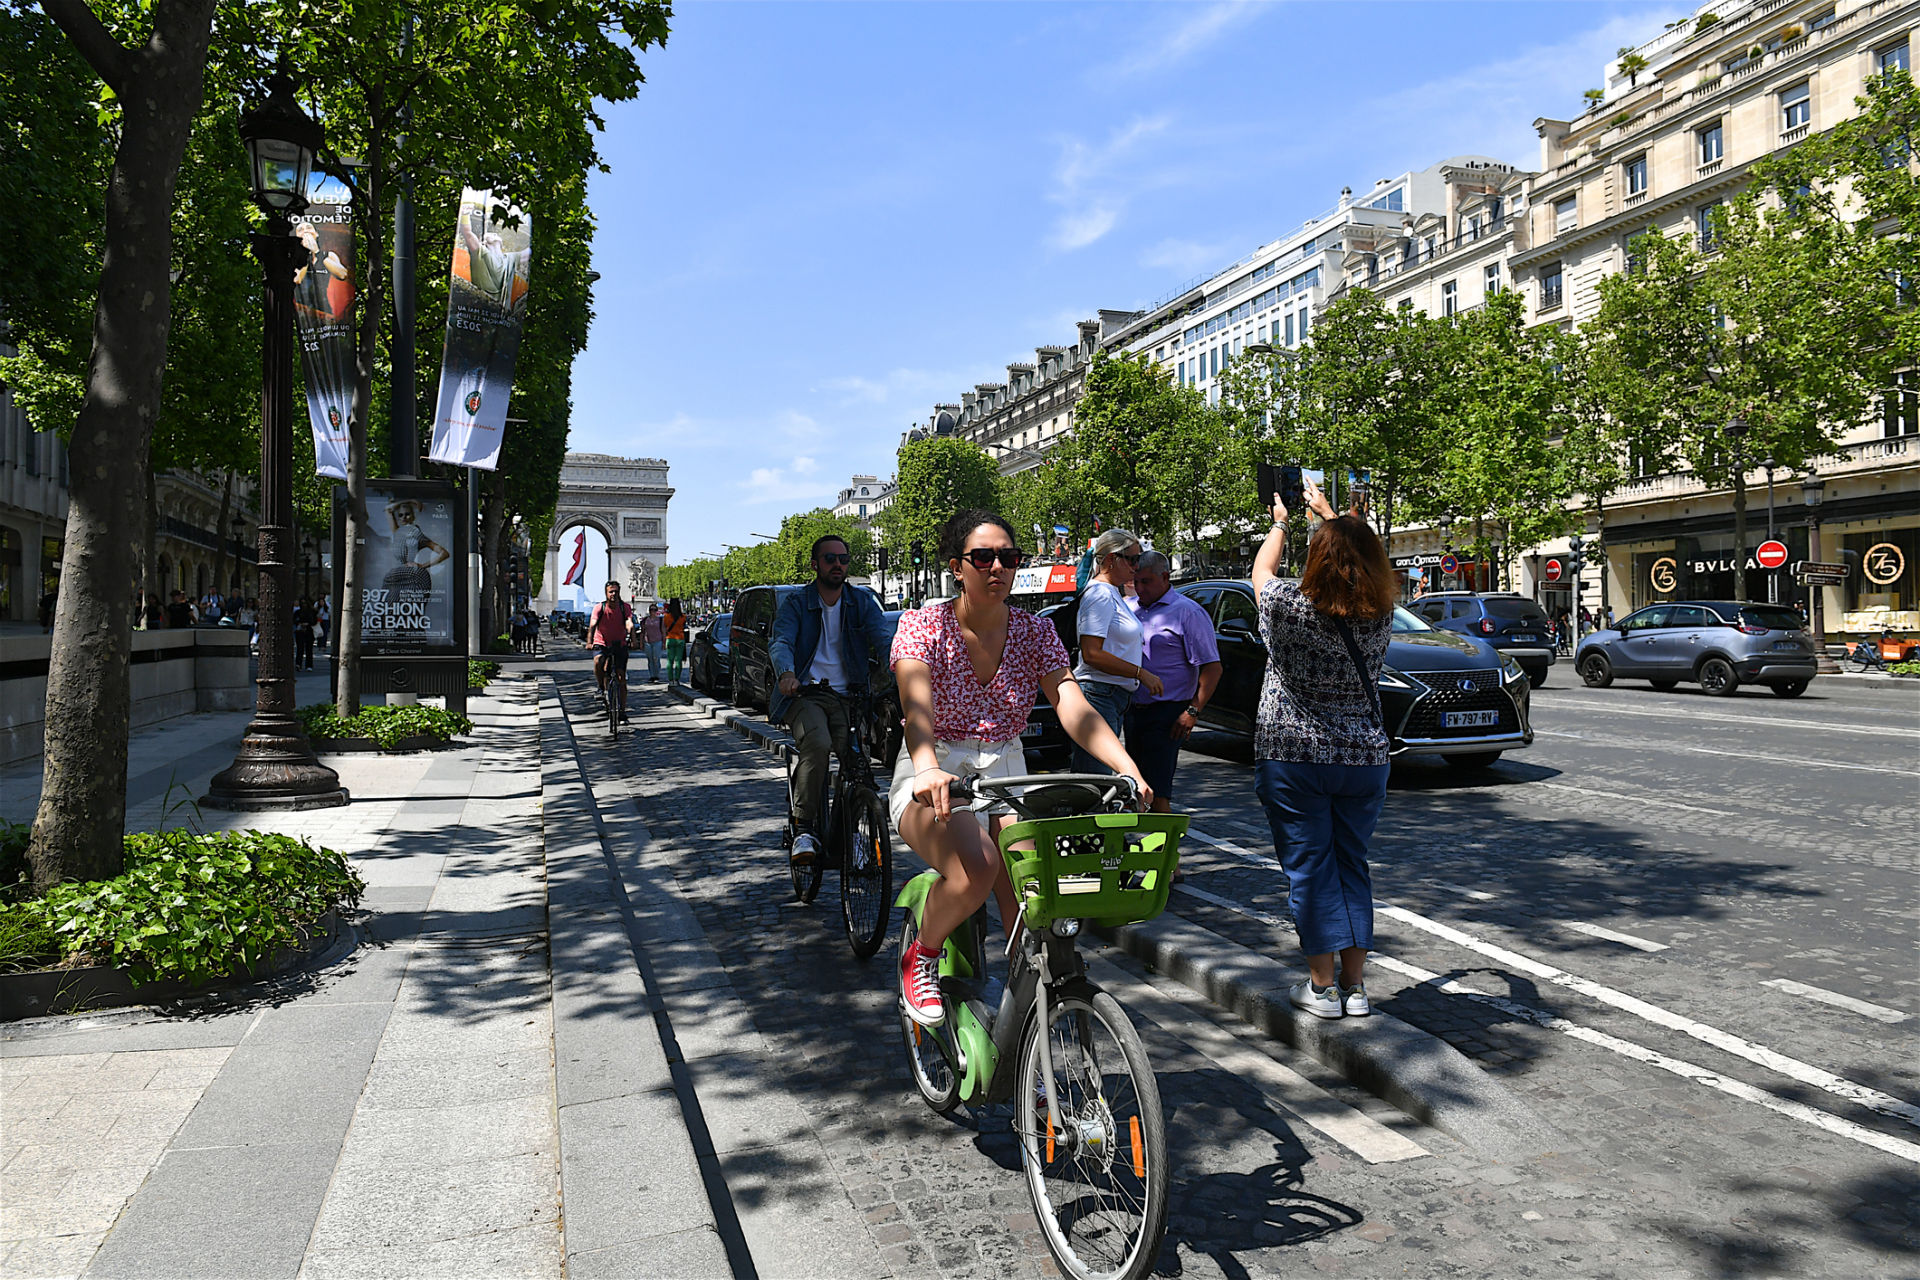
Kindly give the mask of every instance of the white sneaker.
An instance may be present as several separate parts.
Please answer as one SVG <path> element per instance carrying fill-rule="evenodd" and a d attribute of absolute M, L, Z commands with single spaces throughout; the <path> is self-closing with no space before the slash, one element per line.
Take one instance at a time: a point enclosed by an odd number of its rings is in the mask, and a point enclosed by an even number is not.
<path fill-rule="evenodd" d="M 1337 985 L 1318 988 L 1308 977 L 1290 989 L 1289 996 L 1292 1005 L 1322 1019 L 1340 1019 L 1343 1015 L 1343 1006 Z"/>
<path fill-rule="evenodd" d="M 1371 1014 L 1371 1006 L 1363 983 L 1350 987 L 1342 986 L 1339 990 L 1345 1017 L 1363 1017 Z"/>
<path fill-rule="evenodd" d="M 801 832 L 795 837 L 789 861 L 797 865 L 811 865 L 818 860 L 820 853 L 820 844 L 816 836 L 809 832 Z"/>

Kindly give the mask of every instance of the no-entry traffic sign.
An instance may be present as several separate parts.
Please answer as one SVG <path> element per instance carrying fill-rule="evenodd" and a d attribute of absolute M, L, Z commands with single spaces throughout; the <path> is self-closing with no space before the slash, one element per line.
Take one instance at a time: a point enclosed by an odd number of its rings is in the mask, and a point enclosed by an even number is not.
<path fill-rule="evenodd" d="M 1450 553 L 1442 557 L 1439 567 L 1443 575 L 1451 576 L 1457 572 L 1459 565 L 1458 558 Z"/>
<path fill-rule="evenodd" d="M 1557 559 L 1548 559 L 1544 568 L 1545 579 L 1550 582 L 1558 582 L 1563 574 L 1563 566 L 1561 561 Z"/>
<path fill-rule="evenodd" d="M 1786 563 L 1789 553 L 1787 546 L 1778 540 L 1768 540 L 1759 545 L 1755 553 L 1757 563 L 1764 569 L 1777 569 Z"/>

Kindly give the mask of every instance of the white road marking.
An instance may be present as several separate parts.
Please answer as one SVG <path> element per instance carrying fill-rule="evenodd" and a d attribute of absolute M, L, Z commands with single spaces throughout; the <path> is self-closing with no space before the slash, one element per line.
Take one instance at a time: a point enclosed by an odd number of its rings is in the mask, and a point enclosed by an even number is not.
<path fill-rule="evenodd" d="M 1448 882 L 1430 881 L 1435 886 L 1461 895 L 1476 901 L 1492 901 L 1496 899 L 1497 895 L 1485 891 L 1473 889 Z"/>
<path fill-rule="evenodd" d="M 1295 927 L 1290 921 L 1252 907 L 1218 896 L 1184 883 L 1172 885 L 1174 891 L 1182 893 L 1213 905 L 1248 917 L 1277 929 L 1291 930 Z"/>
<path fill-rule="evenodd" d="M 1702 747 L 1642 740 L 1611 742 L 1607 744 L 1623 750 L 1638 751 L 1650 750 L 1675 753 L 1692 753 L 1734 757 L 1748 761 L 1892 774 L 1898 776 L 1920 776 L 1920 772 L 1884 767 L 1823 760 L 1810 757 L 1785 757 L 1745 751 L 1728 751 Z M 1598 741 L 1587 734 L 1536 730 L 1536 736 L 1572 739 L 1593 742 Z"/>
<path fill-rule="evenodd" d="M 1260 1092 L 1272 1102 L 1370 1163 L 1396 1162 L 1430 1155 L 1424 1147 L 1340 1100 L 1216 1022 L 1206 999 L 1183 988 L 1175 991 L 1136 978 L 1108 961 L 1090 957 L 1089 967 L 1098 982 L 1117 996 L 1128 1009 L 1145 1015 L 1204 1056 Z"/>
<path fill-rule="evenodd" d="M 1208 835 L 1190 826 L 1186 836 L 1209 846 L 1227 851 L 1249 862 L 1267 867 L 1272 870 L 1284 872 L 1282 865 L 1271 855 L 1252 852 L 1233 842 Z"/>
<path fill-rule="evenodd" d="M 1634 796 L 1585 788 L 1561 783 L 1538 781 L 1526 785 L 1533 787 L 1560 790 L 1603 799 L 1621 801 L 1634 805 L 1653 805 L 1724 817 L 1742 816 L 1733 812 L 1679 802 L 1644 796 Z"/>
<path fill-rule="evenodd" d="M 1577 976 L 1400 907 L 1376 902 L 1378 912 L 1488 957 L 1518 971 L 1570 989 L 1659 1026 L 1682 1033 L 1775 1072 L 1915 1126 L 1920 1126 L 1920 1107 L 1907 1102 L 1595 982 Z"/>
<path fill-rule="evenodd" d="M 1787 979 L 1765 980 L 1762 985 L 1853 1012 L 1890 1024 L 1906 1021 L 1910 1016 L 1901 1011 Z"/>
<path fill-rule="evenodd" d="M 1616 715 L 1672 719 L 1703 720 L 1742 725 L 1762 725 L 1816 730 L 1823 733 L 1844 733 L 1877 736 L 1920 737 L 1920 730 L 1891 726 L 1838 725 L 1826 722 L 1794 720 L 1776 717 L 1730 715 L 1690 710 L 1656 710 L 1602 705 L 1598 700 L 1574 699 L 1565 704 L 1577 710 Z"/>
<path fill-rule="evenodd" d="M 1371 962 L 1420 982 L 1435 985 L 1435 989 L 1485 1003 L 1521 1019 L 1611 1051 L 1866 1146 L 1920 1165 L 1920 1145 L 1878 1132 L 1806 1104 L 1792 1101 L 1693 1064 L 1504 998 L 1476 991 L 1457 981 L 1439 982 L 1440 975 L 1390 957 L 1374 954 Z"/>
<path fill-rule="evenodd" d="M 1621 944 L 1646 952 L 1660 952 L 1670 948 L 1666 945 L 1589 923 L 1569 921 L 1561 922 L 1561 927 L 1593 937 Z"/>

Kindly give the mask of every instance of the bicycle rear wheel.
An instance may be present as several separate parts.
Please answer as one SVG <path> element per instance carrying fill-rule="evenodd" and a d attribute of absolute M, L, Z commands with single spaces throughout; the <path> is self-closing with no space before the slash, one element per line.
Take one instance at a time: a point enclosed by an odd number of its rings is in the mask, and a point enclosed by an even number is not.
<path fill-rule="evenodd" d="M 842 862 L 839 877 L 843 919 L 851 948 L 858 959 L 868 960 L 881 948 L 888 923 L 892 898 L 891 881 L 892 866 L 887 808 L 880 796 L 862 785 L 847 793 Z"/>
<path fill-rule="evenodd" d="M 950 1035 L 951 1020 L 932 1028 L 925 1028 L 913 1021 L 902 1006 L 897 1013 L 911 1075 L 922 1098 L 936 1114 L 949 1115 L 960 1103 L 960 1081 L 942 1050 L 943 1042 L 951 1046 Z M 904 954 L 909 945 L 919 937 L 919 922 L 915 908 L 904 912 L 899 941 L 899 954 Z"/>
<path fill-rule="evenodd" d="M 1065 1274 L 1080 1280 L 1139 1280 L 1154 1268 L 1164 1235 L 1168 1209 L 1167 1147 L 1157 1083 L 1137 1032 L 1115 999 L 1088 982 L 1061 986 L 1049 999 L 1049 1028 L 1032 1017 L 1023 1034 L 1015 1092 L 1016 1120 L 1030 1196 L 1053 1258 Z M 1052 1077 L 1042 1071 L 1041 1035 L 1048 1036 Z M 1053 1097 L 1060 1124 L 1051 1124 L 1045 1099 Z"/>

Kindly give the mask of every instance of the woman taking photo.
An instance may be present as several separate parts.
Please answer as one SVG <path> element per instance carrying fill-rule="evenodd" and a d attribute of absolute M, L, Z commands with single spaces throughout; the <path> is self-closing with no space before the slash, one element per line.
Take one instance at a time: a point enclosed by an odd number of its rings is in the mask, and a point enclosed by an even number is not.
<path fill-rule="evenodd" d="M 1100 534 L 1092 548 L 1094 572 L 1081 594 L 1077 614 L 1079 659 L 1073 673 L 1085 697 L 1116 735 L 1121 734 L 1126 709 L 1139 685 L 1145 684 L 1154 697 L 1162 692 L 1161 680 L 1140 665 L 1143 654 L 1143 627 L 1123 594 L 1133 584 L 1143 546 L 1128 530 L 1113 529 Z M 1076 746 L 1071 767 L 1077 773 L 1101 773 L 1106 769 L 1084 748 Z"/>
<path fill-rule="evenodd" d="M 1069 676 L 1067 654 L 1052 624 L 1005 603 L 1022 557 L 1010 523 L 996 515 L 977 510 L 958 513 L 943 527 L 938 548 L 961 589 L 958 598 L 907 613 L 900 618 L 890 656 L 904 714 L 905 742 L 889 792 L 890 816 L 902 839 L 941 876 L 926 898 L 919 936 L 901 958 L 901 994 L 908 1015 L 921 1025 L 936 1025 L 945 1017 L 936 964 L 950 932 L 994 894 L 1004 928 L 1013 929 L 1019 912 L 997 843 L 998 832 L 1010 816 L 1004 805 L 990 811 L 991 832 L 969 811 L 954 811 L 948 784 L 966 776 L 1013 777 L 1026 773 L 1021 735 L 1038 693 L 1044 692 L 1068 734 L 1105 768 L 1133 779 L 1146 804 L 1152 796 L 1119 739 Z"/>
<path fill-rule="evenodd" d="M 1336 516 L 1316 484 L 1306 480 L 1306 505 L 1325 520 L 1310 541 L 1305 569 L 1297 586 L 1279 579 L 1289 513 L 1279 500 L 1272 509 L 1273 525 L 1255 558 L 1252 572 L 1268 659 L 1256 722 L 1257 792 L 1273 829 L 1276 851 L 1288 875 L 1292 913 L 1310 976 L 1290 991 L 1291 1003 L 1318 1017 L 1364 1016 L 1371 1012 L 1364 986 L 1364 961 L 1373 942 L 1372 893 L 1367 851 L 1385 799 L 1390 757 L 1376 686 L 1390 636 L 1396 586 L 1382 542 L 1361 515 Z"/>

